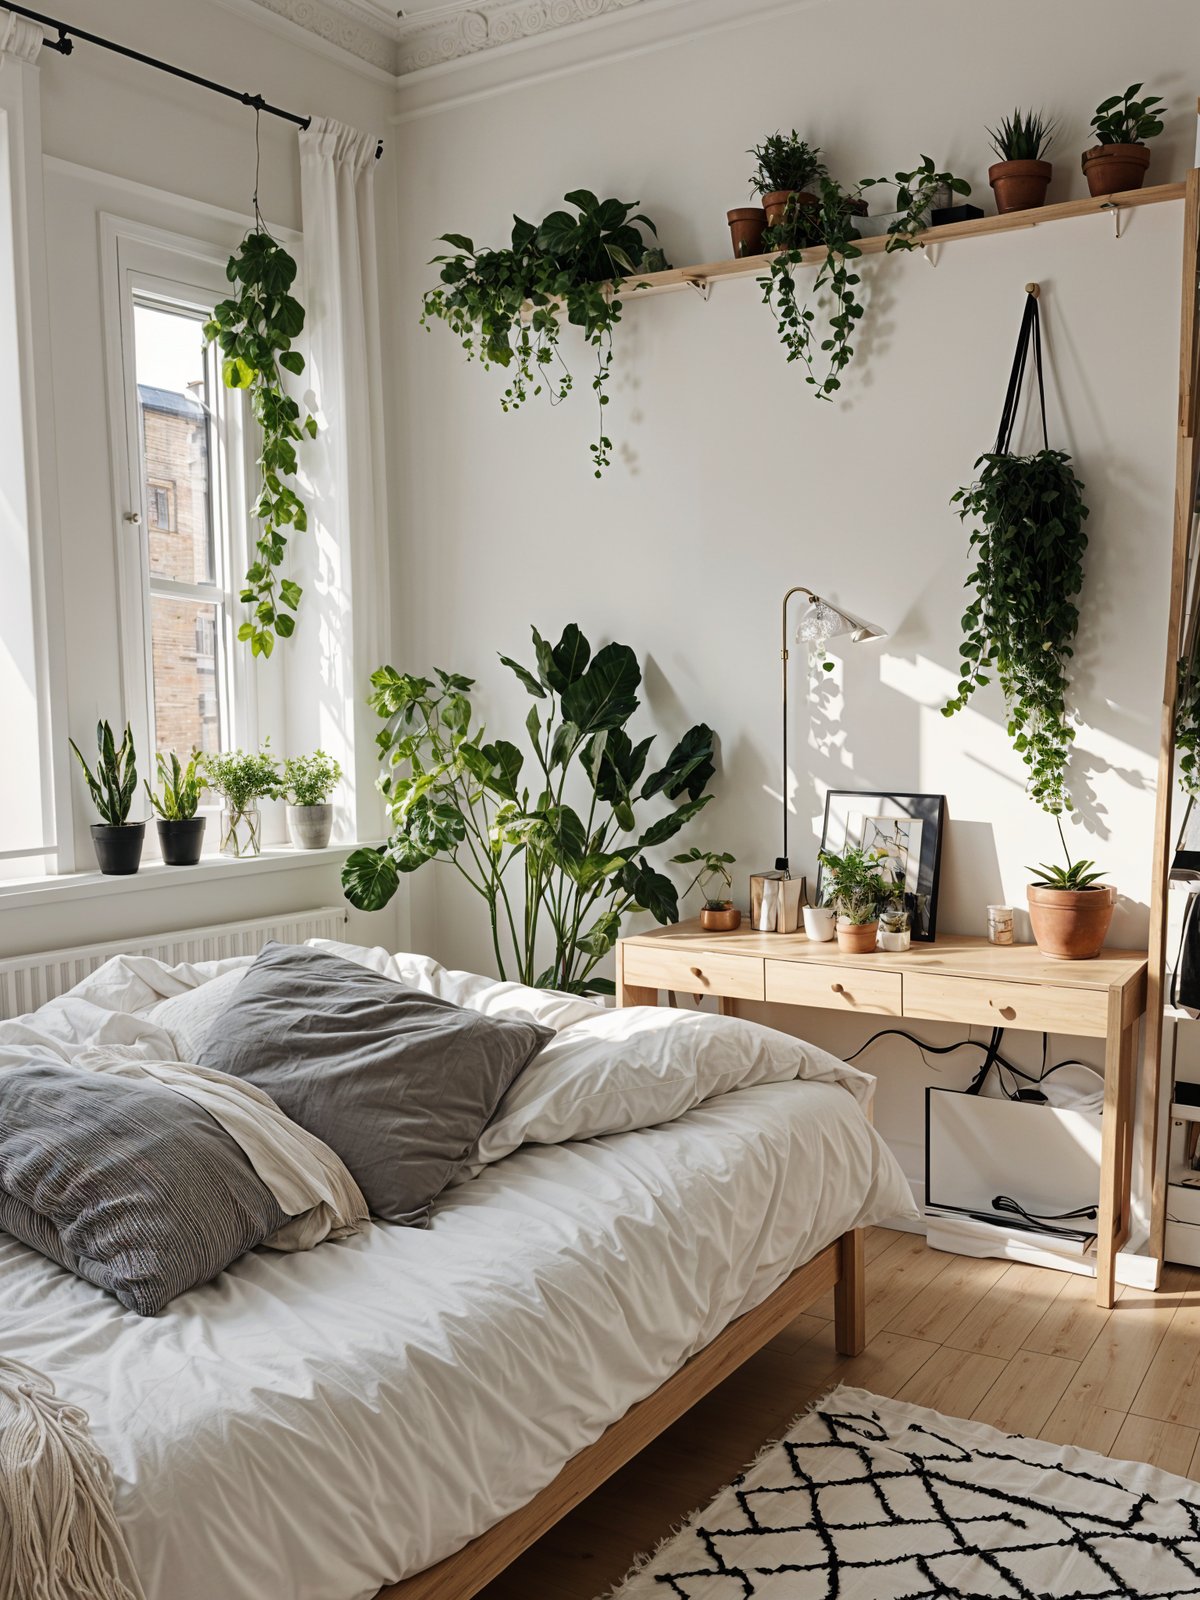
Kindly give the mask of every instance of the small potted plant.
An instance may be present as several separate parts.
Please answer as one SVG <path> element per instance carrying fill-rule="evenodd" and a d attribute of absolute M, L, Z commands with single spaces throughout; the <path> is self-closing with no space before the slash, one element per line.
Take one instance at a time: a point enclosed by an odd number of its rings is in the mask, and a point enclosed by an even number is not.
<path fill-rule="evenodd" d="M 727 221 L 730 228 L 732 249 L 735 260 L 757 256 L 763 252 L 763 236 L 767 226 L 767 216 L 764 207 L 740 207 L 727 211 Z"/>
<path fill-rule="evenodd" d="M 126 726 L 121 744 L 117 747 L 110 724 L 102 720 L 97 724 L 96 735 L 98 754 L 95 772 L 91 770 L 73 739 L 69 743 L 82 768 L 91 798 L 102 821 L 91 825 L 91 833 L 101 873 L 107 875 L 132 875 L 138 872 L 144 841 L 145 821 L 129 822 L 129 813 L 137 785 L 136 754 L 130 726 Z"/>
<path fill-rule="evenodd" d="M 882 869 L 880 855 L 852 847 L 840 855 L 822 851 L 820 859 L 827 878 L 823 893 L 837 912 L 837 933 L 839 948 L 846 953 L 867 954 L 876 949 L 880 912 L 894 900 L 895 881 Z"/>
<path fill-rule="evenodd" d="M 261 850 L 261 817 L 258 801 L 265 798 L 279 799 L 284 791 L 276 759 L 270 751 L 268 739 L 260 752 L 246 752 L 240 749 L 205 756 L 203 764 L 205 785 L 220 796 L 222 803 L 220 819 L 220 851 L 222 855 L 240 858 L 259 854 Z"/>
<path fill-rule="evenodd" d="M 1093 197 L 1142 188 L 1150 158 L 1145 141 L 1162 133 L 1165 108 L 1156 94 L 1137 100 L 1143 86 L 1140 82 L 1129 86 L 1124 95 L 1111 96 L 1099 105 L 1090 123 L 1098 143 L 1081 154 L 1082 169 Z"/>
<path fill-rule="evenodd" d="M 342 775 L 340 764 L 319 749 L 310 755 L 286 758 L 284 763 L 283 788 L 287 803 L 286 814 L 289 835 L 294 848 L 306 850 L 321 849 L 328 845 L 332 829 L 334 809 L 329 799 Z"/>
<path fill-rule="evenodd" d="M 793 130 L 788 136 L 777 132 L 748 152 L 758 161 L 758 169 L 751 179 L 751 186 L 762 198 L 768 228 L 776 226 L 782 219 L 789 200 L 794 196 L 796 204 L 818 205 L 818 195 L 809 191 L 808 185 L 826 174 L 819 147 L 812 147 Z"/>
<path fill-rule="evenodd" d="M 988 177 L 995 196 L 997 212 L 1001 214 L 1044 206 L 1053 170 L 1051 163 L 1045 159 L 1053 140 L 1055 122 L 1040 112 L 1018 110 L 1003 119 L 997 129 L 989 129 L 988 133 L 999 160 L 989 167 Z"/>
<path fill-rule="evenodd" d="M 168 759 L 161 751 L 157 756 L 157 774 L 161 793 L 157 795 L 146 781 L 145 789 L 153 811 L 157 813 L 157 828 L 163 863 L 174 866 L 196 865 L 200 861 L 206 818 L 196 815 L 204 783 L 200 754 L 194 750 L 185 766 L 174 751 Z"/>
<path fill-rule="evenodd" d="M 741 912 L 727 895 L 732 888 L 732 879 L 728 869 L 736 860 L 730 853 L 703 852 L 693 846 L 689 851 L 672 858 L 672 863 L 696 867 L 695 875 L 684 891 L 685 896 L 698 886 L 703 897 L 703 903 L 700 913 L 701 926 L 708 932 L 733 932 L 740 926 Z"/>
<path fill-rule="evenodd" d="M 1055 816 L 1067 863 L 1066 867 L 1044 864 L 1028 870 L 1036 873 L 1035 881 L 1027 887 L 1027 903 L 1034 937 L 1041 954 L 1057 959 L 1074 960 L 1096 958 L 1102 949 L 1110 927 L 1116 900 L 1116 888 L 1100 881 L 1102 874 L 1091 860 L 1072 861 L 1059 818 Z"/>

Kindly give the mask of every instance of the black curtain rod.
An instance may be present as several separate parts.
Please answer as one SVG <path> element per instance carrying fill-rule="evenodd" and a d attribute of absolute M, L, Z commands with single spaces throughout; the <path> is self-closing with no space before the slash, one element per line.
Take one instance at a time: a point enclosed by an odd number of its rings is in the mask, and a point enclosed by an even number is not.
<path fill-rule="evenodd" d="M 267 102 L 262 95 L 239 91 L 193 73 L 111 40 L 7 0 L 0 0 L 0 9 L 6 9 L 56 32 L 58 38 L 44 40 L 45 47 L 68 57 L 73 51 L 76 38 L 237 101 L 246 106 L 289 122 L 303 129 L 310 127 L 312 117 L 298 115 Z M 376 160 L 382 156 L 383 144 L 381 139 L 377 144 Z"/>

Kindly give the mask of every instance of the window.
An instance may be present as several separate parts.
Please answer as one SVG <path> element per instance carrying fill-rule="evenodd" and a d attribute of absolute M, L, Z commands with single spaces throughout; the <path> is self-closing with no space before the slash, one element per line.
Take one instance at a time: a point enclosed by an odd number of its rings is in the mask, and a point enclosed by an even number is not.
<path fill-rule="evenodd" d="M 173 530 L 172 499 L 172 491 L 170 486 L 151 483 L 149 487 L 148 496 L 151 529 L 169 531 Z"/>

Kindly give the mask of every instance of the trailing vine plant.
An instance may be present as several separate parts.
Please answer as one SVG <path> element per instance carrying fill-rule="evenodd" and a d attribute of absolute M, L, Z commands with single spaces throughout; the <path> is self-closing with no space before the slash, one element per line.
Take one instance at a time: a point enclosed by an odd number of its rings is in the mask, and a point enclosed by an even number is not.
<path fill-rule="evenodd" d="M 866 210 L 861 191 L 882 184 L 896 184 L 898 214 L 889 225 L 886 252 L 915 249 L 937 199 L 946 192 L 969 195 L 971 184 L 947 172 L 938 172 L 930 156 L 922 156 L 920 164 L 910 172 L 899 172 L 892 178 L 867 178 L 848 190 L 832 179 L 823 165 L 818 165 L 808 179 L 817 185 L 818 205 L 789 202 L 782 221 L 764 234 L 764 250 L 779 252 L 760 281 L 764 303 L 771 308 L 789 362 L 800 361 L 817 399 L 831 401 L 843 384 L 841 376 L 854 357 L 854 335 L 866 312 L 858 293 L 861 277 L 853 265 L 861 256 L 857 223 Z M 806 296 L 798 296 L 795 271 L 811 259 L 804 253 L 817 245 L 824 249 Z M 822 335 L 814 305 L 821 293 L 828 292 L 832 305 Z"/>
<path fill-rule="evenodd" d="M 595 351 L 596 369 L 591 383 L 600 416 L 597 437 L 590 446 L 596 478 L 610 464 L 613 445 L 604 428 L 612 361 L 612 335 L 624 309 L 616 285 L 639 272 L 660 270 L 668 264 L 659 249 L 647 245 L 639 226 L 656 236 L 655 224 L 632 204 L 613 199 L 601 201 L 588 190 L 575 190 L 563 197 L 576 211 L 556 210 L 537 225 L 515 217 L 509 246 L 497 249 L 479 247 L 463 234 L 446 234 L 440 239 L 454 251 L 433 258 L 441 270 L 439 284 L 424 294 L 421 324 L 442 319 L 459 338 L 469 360 L 479 359 L 484 367 L 500 366 L 511 374 L 500 401 L 506 412 L 545 392 L 553 405 L 563 401 L 574 387 L 573 376 L 560 350 L 561 310 Z"/>
<path fill-rule="evenodd" d="M 1026 767 L 1030 795 L 1050 816 L 1074 809 L 1065 785 L 1067 763 L 1075 733 L 1067 711 L 1068 667 L 1080 616 L 1075 601 L 1083 581 L 1082 559 L 1087 546 L 1083 486 L 1064 451 L 1045 449 L 1027 457 L 998 452 L 979 458 L 980 477 L 951 497 L 961 519 L 977 520 L 969 540 L 976 564 L 965 581 L 975 591 L 962 619 L 961 665 L 957 692 L 942 709 L 947 717 L 964 708 L 976 690 L 987 685 L 994 669 L 1004 696 L 1008 719 L 1007 732 Z"/>
<path fill-rule="evenodd" d="M 1200 663 L 1197 659 L 1198 643 L 1190 657 L 1181 657 L 1177 665 L 1178 683 L 1175 718 L 1175 739 L 1179 760 L 1178 767 L 1181 786 L 1191 799 L 1200 799 Z"/>

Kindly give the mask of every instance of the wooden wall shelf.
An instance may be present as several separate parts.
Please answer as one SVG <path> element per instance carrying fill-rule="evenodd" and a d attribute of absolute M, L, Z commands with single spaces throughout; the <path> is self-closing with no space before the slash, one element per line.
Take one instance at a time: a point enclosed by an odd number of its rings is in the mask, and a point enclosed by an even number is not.
<path fill-rule="evenodd" d="M 982 235 L 1035 227 L 1044 223 L 1107 212 L 1113 215 L 1117 228 L 1122 210 L 1185 198 L 1185 183 L 1172 183 L 1099 197 L 1087 197 L 1033 209 L 929 228 L 916 236 L 916 245 L 924 248 Z M 770 254 L 727 260 L 639 275 L 635 281 L 625 279 L 620 286 L 621 297 L 629 299 L 690 289 L 702 291 L 714 282 L 760 275 L 776 257 Z M 865 237 L 858 243 L 863 257 L 884 252 L 889 238 L 885 235 Z M 824 259 L 824 247 L 818 246 L 802 251 L 802 263 L 816 265 Z"/>

